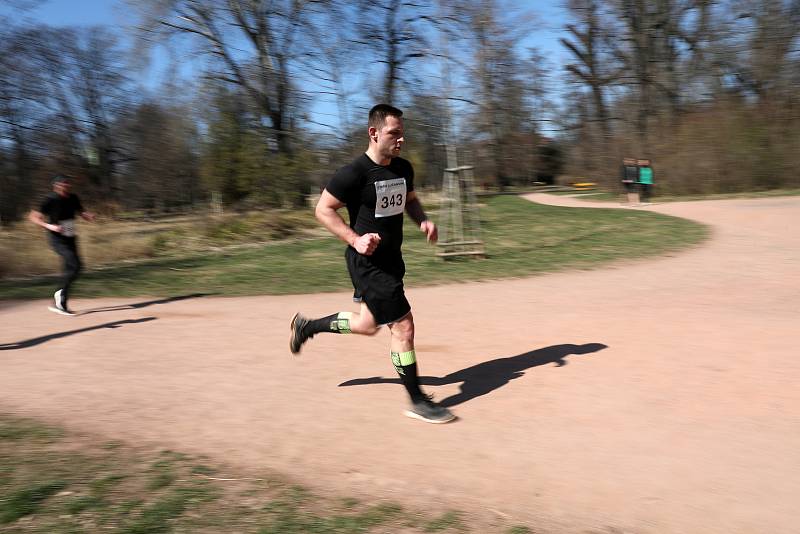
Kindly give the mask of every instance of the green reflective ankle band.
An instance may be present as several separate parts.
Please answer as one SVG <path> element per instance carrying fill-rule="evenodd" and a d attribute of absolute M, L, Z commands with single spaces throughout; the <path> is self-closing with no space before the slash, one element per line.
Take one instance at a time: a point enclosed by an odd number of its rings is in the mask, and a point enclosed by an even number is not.
<path fill-rule="evenodd" d="M 405 366 L 410 365 L 416 363 L 415 350 L 410 350 L 412 351 L 404 352 L 400 353 L 399 358 L 400 356 L 400 361 L 401 365 Z"/>
<path fill-rule="evenodd" d="M 395 352 L 391 352 L 392 361 L 395 367 L 401 366 L 405 366 L 410 365 L 416 362 L 415 352 L 416 351 L 413 350 L 399 353 Z"/>
<path fill-rule="evenodd" d="M 337 320 L 331 323 L 331 329 L 338 332 L 343 334 L 347 334 L 352 333 L 350 327 L 350 321 L 352 317 L 352 312 L 339 312 L 337 316 Z"/>

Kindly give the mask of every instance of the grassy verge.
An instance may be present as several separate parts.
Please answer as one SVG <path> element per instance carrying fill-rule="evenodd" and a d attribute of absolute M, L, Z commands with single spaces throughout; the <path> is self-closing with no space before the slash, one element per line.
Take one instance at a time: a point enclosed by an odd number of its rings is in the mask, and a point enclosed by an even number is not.
<path fill-rule="evenodd" d="M 761 198 L 789 196 L 795 196 L 800 195 L 800 189 L 774 189 L 776 190 L 742 192 L 734 193 L 723 193 L 688 195 L 664 195 L 660 194 L 656 191 L 652 198 L 652 202 L 656 203 L 667 202 L 677 202 L 711 200 Z M 574 196 L 579 197 L 586 194 L 586 200 L 599 201 L 618 201 L 623 202 L 625 201 L 623 193 L 617 193 L 606 191 L 579 192 L 575 191 L 548 191 L 549 194 Z"/>
<path fill-rule="evenodd" d="M 521 534 L 534 531 L 520 524 L 474 525 L 466 513 L 453 510 L 444 510 L 433 514 L 414 511 L 392 502 L 364 502 L 340 496 L 320 496 L 275 474 L 260 472 L 232 476 L 230 470 L 203 458 L 189 456 L 171 451 L 140 451 L 118 441 L 101 443 L 28 420 L 0 415 L 0 532 L 11 533 L 72 534 L 110 531 L 131 534 L 182 532 L 201 533 L 231 532 L 261 534 L 345 534 L 379 532 L 489 532 Z"/>
<path fill-rule="evenodd" d="M 407 220 L 404 254 L 407 266 L 406 284 L 413 286 L 525 276 L 567 269 L 589 269 L 614 261 L 666 254 L 700 242 L 708 235 L 705 227 L 690 221 L 653 213 L 618 209 L 598 209 L 586 210 L 538 205 L 514 196 L 497 196 L 486 200 L 481 210 L 483 236 L 489 256 L 485 259 L 441 260 L 425 242 L 421 233 Z M 229 247 L 190 252 L 91 270 L 85 273 L 76 285 L 74 294 L 83 297 L 110 296 L 165 296 L 200 292 L 229 295 L 282 294 L 345 290 L 351 288 L 343 259 L 344 245 L 331 237 L 306 237 L 301 239 L 249 246 Z M 49 295 L 55 282 L 53 278 L 40 278 L 0 281 L 0 298 L 42 298 Z"/>
<path fill-rule="evenodd" d="M 150 258 L 173 258 L 217 250 L 224 247 L 264 244 L 275 240 L 315 234 L 318 228 L 312 213 L 305 211 L 270 210 L 240 214 L 234 213 L 218 216 L 207 214 L 186 215 L 150 220 L 99 220 L 95 225 L 79 220 L 79 243 L 84 262 L 92 266 L 114 265 L 124 262 L 128 263 Z M 45 231 L 26 221 L 20 221 L 10 229 L 0 227 L 0 277 L 16 277 L 56 273 L 59 267 L 59 258 L 48 248 Z"/>
<path fill-rule="evenodd" d="M 570 191 L 545 191 L 546 193 L 557 196 L 584 197 L 589 200 L 604 200 L 602 201 L 619 200 L 622 198 L 620 194 L 601 190 L 593 190 L 579 191 L 574 190 Z"/>

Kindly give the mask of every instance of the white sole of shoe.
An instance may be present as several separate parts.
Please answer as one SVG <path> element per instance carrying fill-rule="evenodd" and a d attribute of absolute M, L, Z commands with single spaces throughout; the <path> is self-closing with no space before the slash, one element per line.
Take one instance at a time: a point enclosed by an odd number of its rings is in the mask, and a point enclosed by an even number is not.
<path fill-rule="evenodd" d="M 451 422 L 458 418 L 454 415 L 447 419 L 437 420 L 428 419 L 410 410 L 405 410 L 403 414 L 408 417 L 420 420 L 427 423 L 436 424 L 443 424 Z"/>
<path fill-rule="evenodd" d="M 48 310 L 55 313 L 68 316 L 75 316 L 78 314 L 67 312 L 65 311 L 52 306 L 48 306 Z"/>

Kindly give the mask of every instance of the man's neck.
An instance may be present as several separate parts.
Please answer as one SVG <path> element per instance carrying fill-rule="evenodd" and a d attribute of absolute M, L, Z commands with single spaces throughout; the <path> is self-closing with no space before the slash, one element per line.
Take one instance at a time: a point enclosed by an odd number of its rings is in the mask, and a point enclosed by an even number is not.
<path fill-rule="evenodd" d="M 370 146 L 366 151 L 366 155 L 375 163 L 382 166 L 386 166 L 390 164 L 392 158 L 383 158 L 378 154 L 376 150 L 373 150 L 374 146 Z"/>

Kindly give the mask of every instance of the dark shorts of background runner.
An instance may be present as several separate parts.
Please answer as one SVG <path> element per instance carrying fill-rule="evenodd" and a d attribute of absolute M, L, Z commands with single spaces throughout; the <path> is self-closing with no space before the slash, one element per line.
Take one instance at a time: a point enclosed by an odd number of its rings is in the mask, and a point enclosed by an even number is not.
<path fill-rule="evenodd" d="M 385 325 L 401 319 L 411 311 L 411 307 L 404 293 L 403 277 L 405 273 L 405 266 L 401 257 L 391 263 L 391 267 L 377 264 L 369 257 L 361 255 L 349 246 L 345 253 L 348 270 L 354 287 L 354 300 L 363 300 L 374 317 L 378 325 Z"/>

